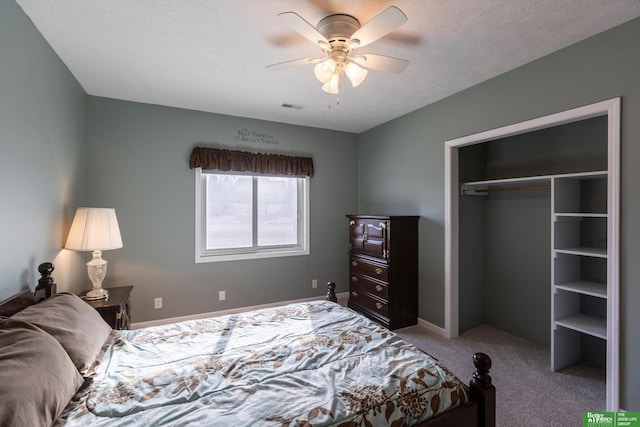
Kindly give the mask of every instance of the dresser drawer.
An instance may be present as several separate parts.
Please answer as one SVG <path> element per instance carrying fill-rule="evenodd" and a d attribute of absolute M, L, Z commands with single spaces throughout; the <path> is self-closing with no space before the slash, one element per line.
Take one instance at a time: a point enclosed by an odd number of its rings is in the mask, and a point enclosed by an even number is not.
<path fill-rule="evenodd" d="M 374 280 L 367 278 L 369 277 L 353 274 L 350 277 L 351 288 L 367 292 L 387 301 L 388 299 L 388 287 L 386 283 L 382 282 L 378 282 Z"/>
<path fill-rule="evenodd" d="M 388 269 L 386 265 L 382 265 L 368 262 L 360 258 L 354 257 L 350 257 L 350 275 L 362 275 L 377 279 L 388 283 Z"/>
<path fill-rule="evenodd" d="M 365 291 L 357 287 L 351 286 L 350 295 L 350 303 L 354 303 L 371 311 L 375 313 L 379 316 L 388 317 L 388 301 L 379 299 L 369 294 Z"/>

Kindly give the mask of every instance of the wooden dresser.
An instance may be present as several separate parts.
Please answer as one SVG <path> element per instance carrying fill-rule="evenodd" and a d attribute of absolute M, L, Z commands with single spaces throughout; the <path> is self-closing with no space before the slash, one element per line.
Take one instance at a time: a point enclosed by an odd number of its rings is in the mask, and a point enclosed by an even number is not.
<path fill-rule="evenodd" d="M 369 317 L 390 329 L 396 329 L 416 324 L 418 308 L 418 224 L 419 216 L 346 215 L 349 221 L 349 253 L 350 271 L 349 307 Z"/>

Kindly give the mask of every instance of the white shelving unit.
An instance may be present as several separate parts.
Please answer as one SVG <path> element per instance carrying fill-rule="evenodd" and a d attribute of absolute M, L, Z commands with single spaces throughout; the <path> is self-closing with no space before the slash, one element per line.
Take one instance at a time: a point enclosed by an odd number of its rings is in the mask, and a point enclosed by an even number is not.
<path fill-rule="evenodd" d="M 556 371 L 580 360 L 598 358 L 606 360 L 606 341 L 608 337 L 607 302 L 607 267 L 608 263 L 607 236 L 607 184 L 608 176 L 607 172 L 595 172 L 585 174 L 561 176 L 552 178 L 552 291 L 551 316 L 552 334 L 551 345 L 552 349 L 551 368 Z M 598 352 L 597 349 L 584 350 L 583 335 L 603 340 L 602 355 L 582 354 L 586 351 Z"/>
<path fill-rule="evenodd" d="M 592 360 L 594 355 L 584 355 L 583 334 L 605 341 L 604 350 L 609 333 L 607 312 L 608 284 L 608 220 L 607 206 L 608 171 L 587 172 L 466 182 L 461 185 L 461 195 L 484 195 L 496 191 L 513 191 L 550 188 L 552 196 L 551 301 L 551 370 L 557 371 L 583 359 Z M 595 358 L 606 359 L 605 349 L 603 354 Z"/>

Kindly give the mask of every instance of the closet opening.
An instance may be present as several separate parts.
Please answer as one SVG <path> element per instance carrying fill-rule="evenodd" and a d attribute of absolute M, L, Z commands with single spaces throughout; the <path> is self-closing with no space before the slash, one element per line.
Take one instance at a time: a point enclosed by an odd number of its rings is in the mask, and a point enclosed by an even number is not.
<path fill-rule="evenodd" d="M 557 371 L 576 362 L 594 363 L 606 370 L 607 411 L 618 411 L 619 369 L 618 271 L 619 259 L 619 117 L 620 99 L 617 98 L 563 112 L 449 141 L 445 145 L 446 178 L 445 271 L 445 335 L 454 337 L 464 330 L 487 324 L 517 336 L 550 348 L 552 370 Z"/>

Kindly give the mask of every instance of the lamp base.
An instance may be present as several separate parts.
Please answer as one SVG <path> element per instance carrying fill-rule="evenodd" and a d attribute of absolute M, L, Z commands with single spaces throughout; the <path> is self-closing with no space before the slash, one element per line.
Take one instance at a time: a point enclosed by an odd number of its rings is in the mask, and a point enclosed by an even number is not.
<path fill-rule="evenodd" d="M 108 262 L 101 258 L 101 250 L 96 250 L 92 252 L 93 258 L 86 264 L 87 266 L 88 275 L 94 288 L 88 292 L 85 299 L 92 301 L 101 300 L 106 300 L 108 297 L 108 291 L 102 288 L 102 283 L 106 275 Z"/>
<path fill-rule="evenodd" d="M 91 290 L 86 294 L 85 299 L 91 301 L 103 300 L 107 300 L 109 295 L 108 291 L 106 289 L 100 288 L 95 288 Z"/>

